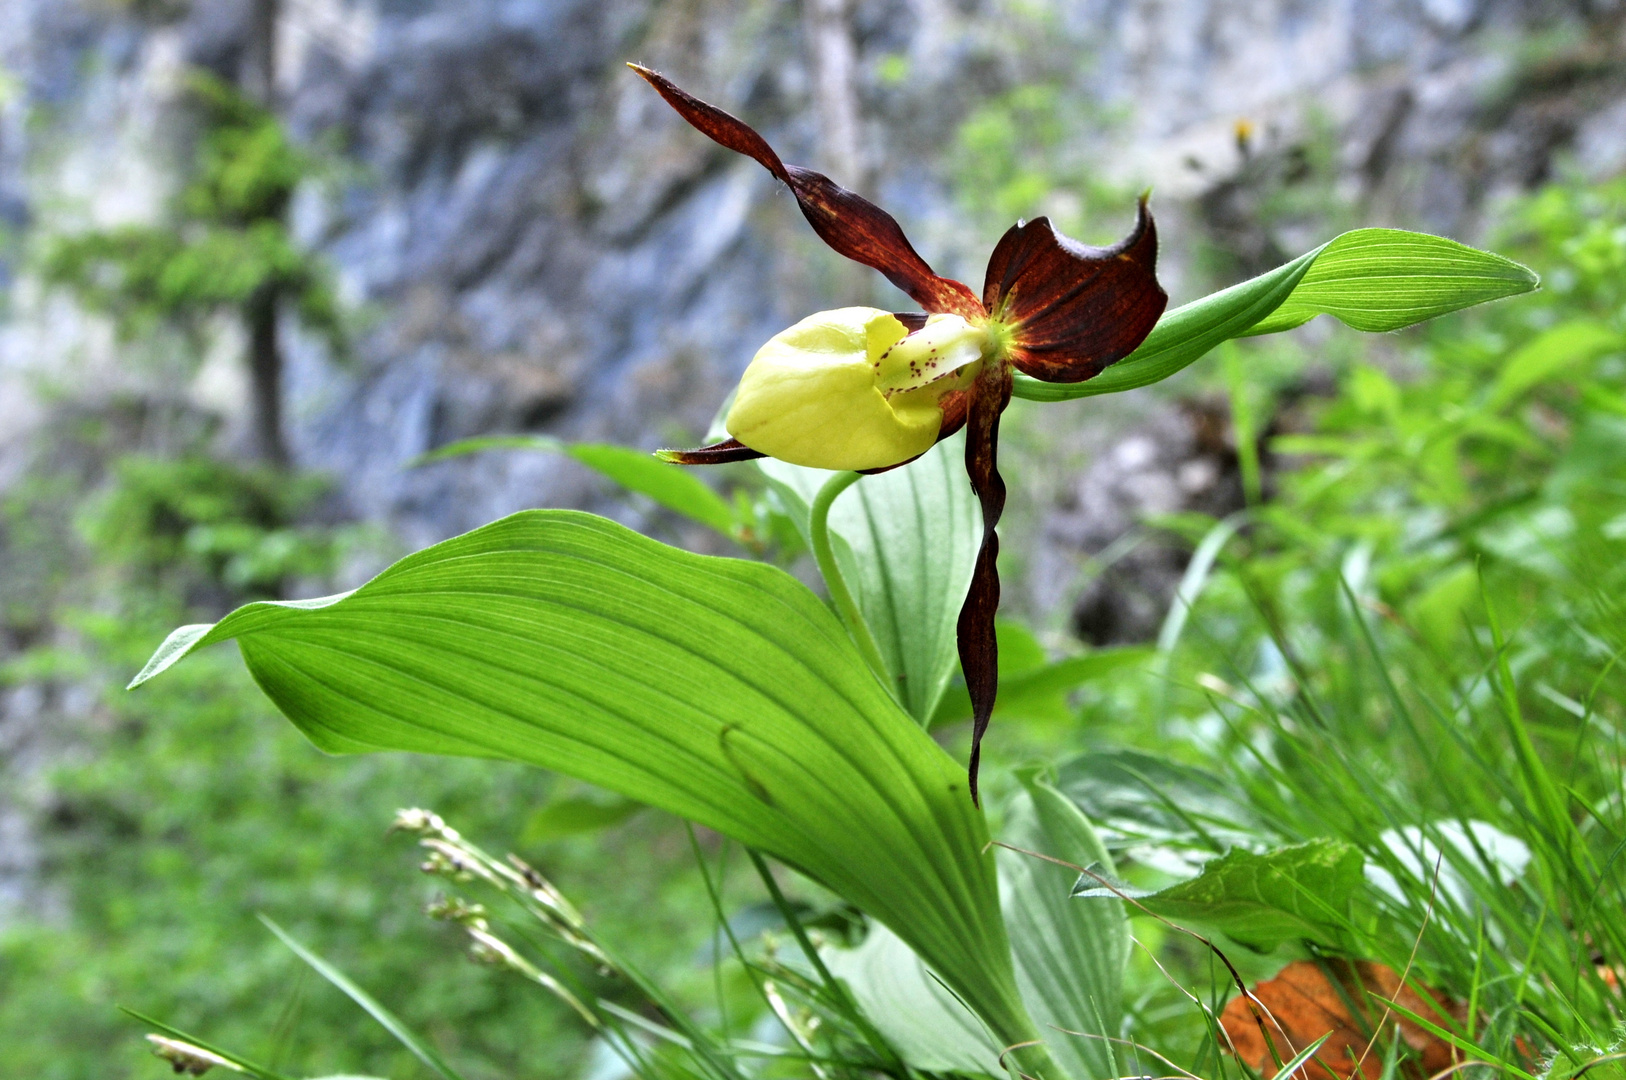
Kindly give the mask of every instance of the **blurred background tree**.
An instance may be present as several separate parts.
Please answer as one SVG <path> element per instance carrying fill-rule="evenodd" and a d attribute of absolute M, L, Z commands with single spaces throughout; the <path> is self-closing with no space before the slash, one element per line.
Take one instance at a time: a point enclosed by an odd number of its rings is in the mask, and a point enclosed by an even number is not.
<path fill-rule="evenodd" d="M 124 339 L 140 339 L 166 327 L 180 330 L 201 356 L 213 317 L 225 311 L 236 318 L 246 343 L 244 361 L 250 378 L 254 454 L 272 467 L 285 468 L 291 459 L 283 424 L 283 350 L 279 337 L 279 318 L 292 310 L 306 329 L 323 334 L 336 355 L 343 355 L 344 334 L 325 260 L 294 243 L 288 225 L 289 203 L 298 184 L 314 172 L 314 158 L 294 146 L 272 108 L 206 72 L 189 74 L 187 104 L 198 116 L 196 164 L 163 224 L 129 225 L 46 239 L 40 259 L 40 274 L 47 283 L 70 288 L 87 307 L 112 314 Z"/>

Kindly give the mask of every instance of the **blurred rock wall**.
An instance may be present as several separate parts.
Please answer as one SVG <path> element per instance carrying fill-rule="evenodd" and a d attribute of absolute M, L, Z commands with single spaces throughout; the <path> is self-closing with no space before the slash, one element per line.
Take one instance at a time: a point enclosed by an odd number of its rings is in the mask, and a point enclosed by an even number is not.
<path fill-rule="evenodd" d="M 350 512 L 391 523 L 413 544 L 445 536 L 527 504 L 593 503 L 597 489 L 578 471 L 537 455 L 500 455 L 405 472 L 412 456 L 475 432 L 532 430 L 650 445 L 695 438 L 757 344 L 804 312 L 836 303 L 906 304 L 874 275 L 848 274 L 819 252 L 787 199 L 756 166 L 725 154 L 682 126 L 621 62 L 645 61 L 760 125 L 791 161 L 824 162 L 820 117 L 847 106 L 858 118 L 857 185 L 896 211 L 929 259 L 974 280 L 993 238 L 964 223 L 940 166 L 970 108 L 1025 80 L 1046 79 L 1114 122 L 1090 127 L 1080 149 L 1107 178 L 1154 187 L 1176 300 L 1203 285 L 1185 264 L 1198 236 L 1232 256 L 1238 272 L 1256 270 L 1319 239 L 1328 226 L 1314 213 L 1262 221 L 1256 204 L 1320 140 L 1334 152 L 1339 197 L 1366 203 L 1366 216 L 1472 237 L 1488 199 L 1548 177 L 1562 154 L 1598 172 L 1626 163 L 1620 5 L 1576 0 L 1056 0 L 1040 6 L 995 0 L 861 0 L 845 14 L 856 78 L 846 103 L 817 94 L 804 6 L 767 0 L 288 0 L 280 8 L 277 73 L 281 108 L 304 139 L 342 150 L 352 164 L 299 199 L 300 235 L 331 257 L 365 327 L 354 362 L 342 367 L 297 335 L 288 384 L 299 461 L 337 474 Z M 15 232 L 149 217 L 157 212 L 187 151 L 172 105 L 183 66 L 198 63 L 232 78 L 246 61 L 248 0 L 5 0 L 0 5 L 0 57 L 10 85 L 0 124 L 0 215 Z M 101 326 L 36 293 L 14 267 L 15 288 L 0 342 L 0 438 L 14 444 L 41 415 L 29 382 L 64 378 L 91 396 L 142 382 Z M 229 337 L 195 380 L 159 387 L 235 417 L 243 399 Z"/>

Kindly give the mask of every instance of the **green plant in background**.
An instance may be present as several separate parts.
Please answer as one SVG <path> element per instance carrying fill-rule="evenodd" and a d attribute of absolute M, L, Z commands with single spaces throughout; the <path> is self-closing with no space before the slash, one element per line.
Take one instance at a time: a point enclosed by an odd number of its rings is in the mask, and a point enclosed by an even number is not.
<path fill-rule="evenodd" d="M 1070 93 L 1059 82 L 1030 82 L 980 104 L 959 126 L 949 166 L 962 208 L 992 229 L 1002 229 L 1009 220 L 1032 216 L 1040 206 L 1070 234 L 1094 232 L 1103 209 L 1120 207 L 1134 196 L 1133 189 L 1103 182 L 1098 169 L 1068 157 L 1067 146 L 1077 144 L 1079 131 L 1105 124 L 1106 119 L 1080 115 L 1094 106 Z"/>
<path fill-rule="evenodd" d="M 367 984 L 411 988 L 390 1002 L 409 1023 L 426 1026 L 472 1078 L 510 1076 L 525 1068 L 573 1069 L 587 1041 L 570 1011 L 466 967 L 431 963 L 447 949 L 449 932 L 422 923 L 413 909 L 432 897 L 379 841 L 394 809 L 411 801 L 430 801 L 482 836 L 521 827 L 520 850 L 601 897 L 590 909 L 606 931 L 637 939 L 631 952 L 687 1006 L 704 1000 L 711 987 L 693 965 L 704 930 L 686 916 L 707 902 L 674 822 L 604 806 L 603 796 L 523 768 L 381 756 L 349 761 L 325 760 L 288 726 L 267 724 L 272 714 L 232 657 L 207 660 L 153 696 L 121 693 L 150 638 L 188 613 L 219 612 L 250 597 L 325 590 L 353 559 L 382 565 L 390 551 L 379 536 L 353 525 L 323 525 L 309 513 L 320 482 L 195 456 L 118 455 L 120 423 L 98 416 L 63 424 L 29 478 L 0 499 L 0 593 L 8 638 L 25 646 L 0 663 L 0 691 L 8 694 L 6 813 L 26 812 L 39 867 L 21 906 L 0 916 L 0 1032 L 8 1073 L 51 1078 L 144 1076 L 155 1068 L 113 1006 L 123 1002 L 210 1032 L 275 1067 L 294 1059 L 318 1070 L 401 1075 L 412 1059 L 383 1031 L 356 1032 L 347 1000 L 299 973 L 299 961 L 266 935 L 254 915 L 260 911 L 331 954 Z M 28 768 L 43 743 L 45 770 Z M 624 843 L 628 858 L 605 858 Z M 48 752 L 62 745 L 96 752 Z"/>
<path fill-rule="evenodd" d="M 292 310 L 305 328 L 324 336 L 337 356 L 344 352 L 344 334 L 328 271 L 323 260 L 299 248 L 289 232 L 288 211 L 295 187 L 315 172 L 315 161 L 291 143 L 277 115 L 210 75 L 198 71 L 189 80 L 191 99 L 203 121 L 193 173 L 175 201 L 169 222 L 156 226 L 133 225 L 52 238 L 41 249 L 37 262 L 45 282 L 70 289 L 90 307 L 113 314 L 126 341 L 149 335 L 159 328 L 178 329 L 190 337 L 197 353 L 210 316 L 226 311 L 235 315 L 244 333 L 256 450 L 262 460 L 277 468 L 290 460 L 283 430 L 281 378 L 283 355 L 278 323 L 281 312 Z"/>
<path fill-rule="evenodd" d="M 972 554 L 985 533 L 940 446 L 901 468 L 867 481 L 765 459 L 759 466 L 781 508 L 808 537 L 841 619 L 792 577 L 769 565 L 684 554 L 593 516 L 563 511 L 527 511 L 407 557 L 358 590 L 317 600 L 248 604 L 218 623 L 175 631 L 131 685 L 146 683 L 206 645 L 234 637 L 259 686 L 316 744 L 335 753 L 390 749 L 508 759 L 546 767 L 688 818 L 780 861 L 860 908 L 877 922 L 837 984 L 826 978 L 812 945 L 804 958 L 829 1009 L 851 1006 L 917 1069 L 1016 1069 L 1035 1076 L 1122 1076 L 1118 1054 L 1121 964 L 1130 944 L 1116 898 L 1065 899 L 1078 871 L 989 848 L 990 829 L 952 760 L 926 733 L 953 674 L 954 603 L 972 581 Z M 1388 330 L 1535 287 L 1535 276 L 1517 263 L 1446 240 L 1393 230 L 1357 230 L 1274 271 L 1168 314 L 1135 352 L 1092 382 L 1056 385 L 1018 376 L 1015 393 L 1041 400 L 1134 388 L 1168 377 L 1230 338 L 1289 329 L 1325 312 L 1363 330 Z M 1058 774 L 1001 781 L 1004 837 L 1110 880 L 1113 863 Z M 744 1048 L 714 1060 L 707 1043 L 682 1035 L 683 1071 L 732 1076 Z M 675 479 L 667 506 L 692 505 L 709 525 L 726 518 Z M 1186 903 L 1230 904 L 1237 874 L 1195 890 Z M 814 204 L 828 180 L 779 166 Z M 818 1070 L 827 1060 L 812 1042 L 782 1056 Z M 450 869 L 492 879 L 495 863 L 453 861 Z M 1293 905 L 1299 934 L 1320 909 Z M 965 1038 L 942 1036 L 944 1015 Z M 630 1067 L 664 1075 L 632 1055 Z M 571 992 L 587 1014 L 596 1004 Z"/>
<path fill-rule="evenodd" d="M 342 546 L 362 539 L 356 528 L 337 529 L 301 523 L 327 487 L 321 478 L 310 474 L 292 476 L 263 467 L 245 467 L 200 456 L 171 459 L 129 454 L 114 462 L 112 484 L 82 517 L 81 526 L 89 543 L 105 558 L 134 572 L 160 578 L 167 573 L 181 575 L 174 591 L 185 596 L 189 584 L 202 583 L 228 588 L 232 593 L 276 597 L 285 595 L 285 586 L 300 578 L 320 580 L 331 576 Z"/>
<path fill-rule="evenodd" d="M 1356 906 L 1260 955 L 1228 945 L 1261 978 L 1309 950 L 1378 959 L 1448 992 L 1467 1012 L 1447 1037 L 1462 1040 L 1463 1054 L 1515 1073 L 1570 1074 L 1617 1045 L 1624 908 L 1620 660 L 1626 641 L 1619 603 L 1626 497 L 1616 478 L 1626 433 L 1618 403 L 1626 368 L 1620 264 L 1626 253 L 1620 182 L 1553 186 L 1514 208 L 1499 242 L 1545 272 L 1542 294 L 1406 341 L 1403 356 L 1358 360 L 1302 430 L 1273 442 L 1295 467 L 1279 475 L 1277 494 L 1238 524 L 1191 520 L 1182 526 L 1210 557 L 1184 582 L 1156 674 L 1091 685 L 1083 719 L 1107 740 L 1144 746 L 1157 757 L 1094 755 L 1060 766 L 1061 784 L 1099 825 L 1115 853 L 1136 852 L 1146 884 L 1167 884 L 1150 866 L 1195 866 L 1235 845 L 1255 850 L 1335 837 L 1364 868 Z M 1220 1044 L 1182 1018 L 1188 1001 L 1150 970 L 1140 972 L 1139 1036 L 1188 1060 L 1213 1063 Z M 1183 986 L 1228 991 L 1228 978 L 1191 955 L 1174 969 Z M 1124 719 L 1157 710 L 1157 736 Z"/>

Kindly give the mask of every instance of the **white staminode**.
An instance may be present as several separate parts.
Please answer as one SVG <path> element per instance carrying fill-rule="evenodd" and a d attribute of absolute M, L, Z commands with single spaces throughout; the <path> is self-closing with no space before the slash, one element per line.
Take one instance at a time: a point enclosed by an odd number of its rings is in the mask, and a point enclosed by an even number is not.
<path fill-rule="evenodd" d="M 937 314 L 929 317 L 924 327 L 892 345 L 875 363 L 877 385 L 887 396 L 922 387 L 981 359 L 989 336 L 984 328 L 972 325 L 958 315 Z"/>

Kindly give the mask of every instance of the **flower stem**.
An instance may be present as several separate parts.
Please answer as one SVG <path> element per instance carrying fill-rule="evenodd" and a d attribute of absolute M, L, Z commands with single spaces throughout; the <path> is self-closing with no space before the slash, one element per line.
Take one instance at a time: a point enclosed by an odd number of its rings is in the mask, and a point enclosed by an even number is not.
<path fill-rule="evenodd" d="M 891 676 L 872 633 L 846 583 L 834 554 L 829 533 L 828 518 L 831 507 L 838 496 L 862 477 L 858 472 L 844 471 L 833 474 L 820 489 L 811 506 L 809 532 L 811 547 L 832 602 L 864 660 L 889 692 L 894 692 Z"/>

